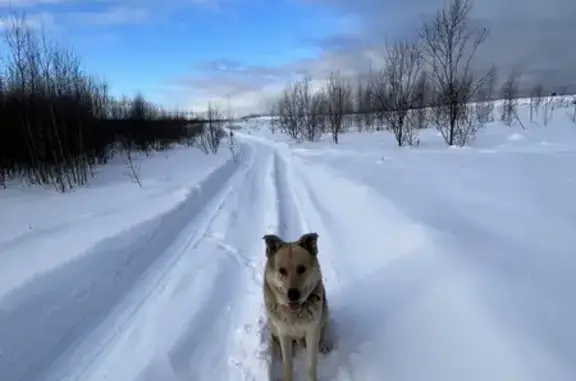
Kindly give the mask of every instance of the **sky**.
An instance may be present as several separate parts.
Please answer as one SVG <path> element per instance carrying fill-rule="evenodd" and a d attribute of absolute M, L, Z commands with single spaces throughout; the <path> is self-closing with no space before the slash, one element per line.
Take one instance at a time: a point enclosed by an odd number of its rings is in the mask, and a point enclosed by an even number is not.
<path fill-rule="evenodd" d="M 133 95 L 140 91 L 150 100 L 166 107 L 197 110 L 205 109 L 209 102 L 226 110 L 229 104 L 235 115 L 269 111 L 272 102 L 289 81 L 305 73 L 320 81 L 335 70 L 352 75 L 365 72 L 371 67 L 377 70 L 383 61 L 386 41 L 398 37 L 408 37 L 423 20 L 444 4 L 441 0 L 0 0 L 1 15 L 25 11 L 31 27 L 42 26 L 50 37 L 73 49 L 80 56 L 87 71 L 105 78 L 114 94 Z M 502 76 L 516 66 L 523 74 L 525 79 L 557 85 L 567 80 L 576 85 L 576 22 L 576 0 L 476 0 L 473 13 L 474 21 L 489 28 L 489 37 L 478 54 L 479 65 L 496 64 Z"/>

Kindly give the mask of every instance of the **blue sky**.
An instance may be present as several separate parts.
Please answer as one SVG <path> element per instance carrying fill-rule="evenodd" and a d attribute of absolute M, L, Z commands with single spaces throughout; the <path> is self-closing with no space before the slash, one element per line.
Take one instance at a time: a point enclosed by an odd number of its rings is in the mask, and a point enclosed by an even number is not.
<path fill-rule="evenodd" d="M 12 0 L 12 10 L 25 11 L 32 25 L 38 25 L 41 20 L 50 36 L 73 47 L 89 71 L 104 75 L 115 93 L 131 94 L 141 90 L 153 100 L 161 103 L 182 105 L 175 97 L 189 97 L 183 92 L 174 90 L 196 77 L 201 79 L 204 72 L 211 72 L 214 65 L 220 62 L 232 62 L 254 67 L 280 67 L 294 61 L 312 59 L 317 53 L 317 48 L 311 40 L 336 34 L 339 29 L 338 10 L 324 4 L 294 0 L 206 0 L 202 1 L 170 0 L 115 1 L 97 0 L 88 1 L 60 0 Z M 8 12 L 4 6 L 3 15 Z M 9 1 L 0 1 L 3 5 Z"/>
<path fill-rule="evenodd" d="M 376 68 L 383 62 L 386 39 L 406 36 L 428 15 L 444 4 L 441 0 L 0 0 L 3 15 L 7 15 L 9 2 L 13 10 L 26 12 L 31 25 L 37 27 L 42 21 L 49 36 L 75 49 L 88 72 L 105 76 L 113 92 L 131 95 L 140 90 L 151 100 L 169 107 L 205 108 L 209 101 L 224 107 L 229 96 L 235 113 L 266 111 L 274 97 L 292 77 L 305 73 L 316 79 L 322 79 L 335 69 L 351 74 L 365 72 L 370 65 Z M 572 49 L 576 26 L 576 0 L 476 0 L 474 16 L 491 28 L 490 38 L 482 52 L 484 64 L 497 63 L 503 73 L 512 66 L 521 64 L 523 70 L 538 75 L 565 75 L 567 70 L 576 70 L 576 50 Z"/>

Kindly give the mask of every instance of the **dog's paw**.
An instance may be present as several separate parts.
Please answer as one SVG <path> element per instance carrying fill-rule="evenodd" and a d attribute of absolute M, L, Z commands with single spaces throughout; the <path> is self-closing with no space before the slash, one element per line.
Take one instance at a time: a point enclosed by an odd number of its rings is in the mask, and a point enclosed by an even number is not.
<path fill-rule="evenodd" d="M 319 345 L 319 352 L 325 354 L 327 354 L 333 351 L 335 347 L 334 343 L 331 339 L 324 338 L 320 340 Z"/>

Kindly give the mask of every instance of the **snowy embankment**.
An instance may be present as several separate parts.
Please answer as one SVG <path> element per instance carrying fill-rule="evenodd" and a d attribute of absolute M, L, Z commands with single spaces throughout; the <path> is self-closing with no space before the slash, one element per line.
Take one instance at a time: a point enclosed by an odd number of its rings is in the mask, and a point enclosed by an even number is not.
<path fill-rule="evenodd" d="M 528 129 L 491 124 L 468 149 L 446 148 L 434 130 L 422 132 L 420 148 L 398 150 L 388 132 L 343 134 L 339 146 L 326 142 L 290 144 L 283 138 L 256 127 L 234 131 L 244 155 L 239 165 L 225 153 L 210 157 L 184 148 L 164 156 L 140 160 L 143 190 L 125 180 L 127 176 L 113 166 L 103 167 L 96 185 L 69 195 L 46 195 L 47 191 L 12 189 L 0 194 L 0 368 L 1 380 L 150 381 L 203 380 L 266 380 L 266 351 L 261 335 L 263 320 L 261 286 L 264 257 L 262 235 L 272 232 L 290 240 L 309 230 L 319 233 L 320 254 L 338 339 L 338 350 L 320 360 L 321 380 L 440 380 L 565 381 L 576 379 L 576 332 L 572 327 L 576 314 L 570 291 L 576 287 L 575 273 L 576 227 L 576 127 L 559 111 L 546 127 L 526 122 L 524 105 L 520 116 Z"/>

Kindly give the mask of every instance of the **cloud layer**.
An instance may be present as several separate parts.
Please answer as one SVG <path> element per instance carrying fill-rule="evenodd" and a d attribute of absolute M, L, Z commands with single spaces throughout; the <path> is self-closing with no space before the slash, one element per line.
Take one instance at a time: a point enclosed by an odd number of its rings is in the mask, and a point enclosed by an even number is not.
<path fill-rule="evenodd" d="M 315 3 L 339 10 L 349 21 L 350 28 L 343 33 L 320 39 L 309 39 L 301 43 L 314 45 L 318 52 L 316 59 L 294 61 L 278 67 L 246 67 L 238 62 L 230 63 L 224 59 L 206 63 L 204 69 L 192 75 L 188 82 L 198 92 L 205 90 L 204 98 L 211 94 L 216 99 L 221 99 L 226 92 L 246 110 L 257 111 L 270 102 L 272 89 L 280 89 L 287 80 L 297 74 L 308 73 L 314 78 L 324 78 L 331 71 L 337 69 L 349 74 L 366 72 L 370 65 L 377 69 L 384 57 L 384 41 L 389 38 L 408 36 L 421 24 L 423 19 L 432 14 L 444 4 L 441 0 L 300 0 L 305 3 Z M 539 81 L 551 87 L 576 86 L 576 50 L 573 45 L 576 34 L 576 1 L 572 0 L 476 0 L 472 15 L 473 21 L 489 28 L 489 37 L 477 53 L 477 63 L 481 66 L 497 65 L 500 75 L 505 76 L 515 67 L 521 71 L 525 87 Z"/>

